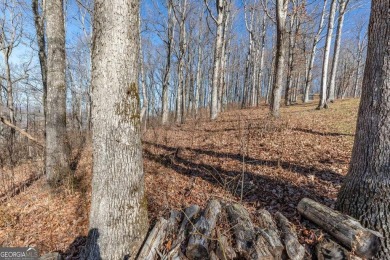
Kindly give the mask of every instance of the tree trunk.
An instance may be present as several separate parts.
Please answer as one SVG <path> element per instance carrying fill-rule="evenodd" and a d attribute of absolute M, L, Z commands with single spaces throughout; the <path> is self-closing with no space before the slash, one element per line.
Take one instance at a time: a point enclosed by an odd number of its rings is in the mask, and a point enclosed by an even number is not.
<path fill-rule="evenodd" d="M 324 54 L 323 63 L 321 82 L 320 103 L 319 101 L 318 109 L 327 108 L 327 101 L 326 103 L 327 97 L 326 98 L 327 92 L 327 85 L 328 73 L 329 61 L 331 42 L 333 33 L 334 23 L 335 14 L 336 12 L 337 0 L 332 0 L 331 5 L 329 18 L 328 25 L 328 29 L 326 39 Z"/>
<path fill-rule="evenodd" d="M 344 17 L 346 10 L 347 5 L 349 0 L 343 0 L 340 2 L 339 11 L 338 23 L 337 27 L 335 44 L 334 51 L 334 58 L 333 56 L 331 75 L 329 87 L 329 93 L 327 102 L 334 102 L 335 98 L 335 93 L 336 79 L 338 63 L 340 52 L 341 46 L 342 28 L 343 30 Z"/>
<path fill-rule="evenodd" d="M 173 10 L 172 1 L 168 0 L 168 25 L 167 32 L 166 53 L 166 61 L 164 73 L 163 77 L 162 94 L 162 124 L 164 125 L 168 123 L 169 109 L 169 85 L 171 69 L 171 56 L 173 45 L 174 34 L 175 20 L 173 16 Z"/>
<path fill-rule="evenodd" d="M 47 84 L 47 59 L 45 50 L 46 48 L 46 44 L 44 32 L 44 16 L 39 14 L 39 5 L 38 0 L 32 0 L 32 8 L 34 16 L 34 20 L 37 37 L 37 41 L 39 50 L 38 53 L 40 64 L 41 73 L 43 89 L 43 99 L 44 115 L 46 114 L 46 110 Z"/>
<path fill-rule="evenodd" d="M 218 15 L 216 20 L 217 30 L 217 34 L 215 40 L 214 58 L 213 69 L 212 87 L 211 96 L 211 105 L 210 109 L 211 115 L 211 119 L 214 120 L 218 117 L 218 92 L 220 80 L 222 52 L 223 34 L 224 9 L 226 5 L 225 0 L 216 0 L 217 8 Z"/>
<path fill-rule="evenodd" d="M 343 212 L 356 218 L 366 227 L 380 232 L 384 237 L 381 241 L 381 251 L 376 255 L 376 259 L 390 259 L 390 216 L 389 212 L 390 188 L 389 170 L 390 166 L 390 77 L 390 24 L 387 10 L 390 10 L 390 2 L 386 0 L 372 1 L 369 29 L 368 51 L 363 82 L 362 94 L 358 117 L 355 141 L 348 175 L 338 195 L 337 208 Z"/>
<path fill-rule="evenodd" d="M 299 30 L 299 26 L 297 16 L 298 14 L 294 11 L 290 18 L 289 35 L 288 59 L 288 66 L 286 80 L 285 100 L 284 101 L 285 105 L 288 106 L 291 104 L 291 92 L 293 81 L 294 59 L 294 54 L 296 42 L 296 36 Z M 294 5 L 293 9 L 296 9 L 295 3 Z M 293 29 L 295 25 L 295 30 L 293 33 Z"/>
<path fill-rule="evenodd" d="M 144 62 L 143 55 L 142 38 L 140 33 L 139 35 L 139 52 L 140 60 L 139 58 L 140 74 L 140 80 L 143 100 L 142 101 L 142 106 L 140 115 L 140 119 L 143 126 L 141 128 L 146 129 L 147 118 L 148 114 L 148 103 L 149 105 L 148 98 L 147 89 L 145 81 Z M 141 19 L 139 16 L 139 26 L 141 29 Z"/>
<path fill-rule="evenodd" d="M 272 93 L 271 108 L 271 112 L 273 117 L 280 117 L 280 106 L 281 96 L 283 81 L 283 75 L 285 59 L 285 53 L 286 45 L 285 47 L 286 33 L 286 23 L 287 9 L 289 0 L 277 0 L 276 2 L 277 16 L 276 14 L 277 20 L 276 18 L 277 24 L 277 37 L 276 48 L 277 46 L 276 55 L 275 66 L 274 79 Z"/>
<path fill-rule="evenodd" d="M 198 56 L 197 64 L 196 81 L 195 99 L 194 104 L 195 115 L 198 115 L 199 109 L 200 96 L 201 90 L 200 91 L 201 86 L 201 82 L 202 72 L 201 70 L 202 68 L 201 64 L 202 60 L 202 54 L 203 56 L 202 49 L 202 44 L 200 40 L 200 33 L 199 35 Z"/>
<path fill-rule="evenodd" d="M 54 185 L 65 177 L 69 172 L 68 160 L 69 154 L 69 147 L 66 130 L 66 92 L 65 69 L 66 65 L 65 54 L 65 30 L 64 25 L 63 0 L 56 0 L 54 1 L 46 1 L 46 6 L 45 10 L 46 18 L 46 27 L 48 48 L 47 49 L 47 92 L 46 125 L 46 171 L 48 183 Z"/>
<path fill-rule="evenodd" d="M 184 71 L 185 67 L 185 56 L 187 47 L 186 38 L 186 29 L 185 25 L 186 13 L 187 0 L 183 0 L 185 1 L 180 1 L 178 8 L 180 8 L 180 11 L 175 11 L 175 7 L 173 7 L 174 12 L 179 12 L 180 14 L 175 14 L 176 18 L 179 23 L 179 48 L 178 65 L 177 70 L 178 68 L 178 84 L 176 98 L 176 123 L 181 125 L 184 121 L 185 97 L 184 93 L 185 81 L 185 75 Z"/>
<path fill-rule="evenodd" d="M 261 99 L 262 95 L 263 79 L 264 72 L 263 74 L 264 66 L 265 49 L 266 37 L 266 20 L 267 16 L 265 14 L 263 17 L 262 24 L 261 37 L 261 41 L 260 48 L 261 46 L 260 55 L 260 59 L 259 70 L 258 81 L 259 83 L 257 97 L 257 106 L 261 105 L 260 104 Z"/>
<path fill-rule="evenodd" d="M 140 133 L 140 114 L 138 88 L 139 71 L 139 25 L 138 21 L 139 0 L 95 0 L 95 11 L 93 27 L 94 33 L 94 38 L 92 58 L 93 114 L 93 153 L 94 163 L 93 167 L 92 196 L 89 232 L 84 259 L 134 259 L 148 229 L 146 198 L 144 196 L 144 179 Z"/>
<path fill-rule="evenodd" d="M 356 220 L 310 199 L 304 198 L 299 203 L 297 207 L 298 210 L 301 215 L 315 223 L 334 237 L 344 246 L 345 246 L 359 256 L 369 258 L 373 256 L 376 252 L 378 250 L 380 234 L 371 230 L 365 228 Z"/>
<path fill-rule="evenodd" d="M 319 42 L 321 33 L 323 28 L 325 17 L 326 8 L 327 0 L 325 0 L 323 6 L 320 22 L 317 32 L 313 40 L 312 49 L 310 56 L 310 59 L 308 68 L 306 73 L 306 77 L 304 93 L 304 97 L 303 102 L 308 104 L 309 100 L 310 89 L 312 81 L 312 72 L 314 65 L 317 48 L 318 42 Z"/>

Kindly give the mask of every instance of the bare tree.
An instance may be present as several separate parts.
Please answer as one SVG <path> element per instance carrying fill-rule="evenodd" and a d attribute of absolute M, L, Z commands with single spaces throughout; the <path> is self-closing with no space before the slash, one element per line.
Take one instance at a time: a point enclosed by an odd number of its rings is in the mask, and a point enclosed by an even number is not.
<path fill-rule="evenodd" d="M 356 53 L 355 58 L 357 62 L 355 79 L 354 86 L 354 90 L 353 97 L 356 98 L 359 96 L 359 81 L 361 78 L 361 66 L 364 53 L 366 49 L 367 45 L 366 40 L 367 42 L 367 35 L 368 34 L 363 31 L 365 28 L 366 24 L 363 22 L 359 22 L 357 25 L 356 49 Z"/>
<path fill-rule="evenodd" d="M 166 50 L 166 60 L 165 67 L 163 75 L 162 90 L 162 124 L 168 124 L 169 106 L 169 86 L 171 71 L 171 58 L 173 50 L 174 42 L 174 34 L 175 22 L 176 20 L 174 16 L 173 9 L 173 4 L 172 0 L 168 0 L 168 17 L 166 27 L 166 38 L 164 42 Z"/>
<path fill-rule="evenodd" d="M 337 2 L 337 0 L 331 0 L 330 14 L 329 15 L 327 33 L 324 53 L 323 62 L 321 81 L 320 101 L 318 106 L 317 109 L 327 108 L 327 89 L 328 83 L 327 85 L 329 60 L 331 43 L 333 33 L 335 16 L 336 12 Z"/>
<path fill-rule="evenodd" d="M 222 53 L 222 48 L 224 37 L 224 21 L 226 13 L 227 1 L 225 0 L 215 0 L 216 4 L 217 13 L 217 17 L 214 17 L 208 5 L 207 0 L 204 0 L 210 15 L 214 21 L 217 27 L 217 31 L 215 39 L 214 53 L 213 72 L 212 85 L 211 102 L 210 107 L 211 119 L 214 120 L 217 118 L 219 112 L 218 109 L 218 101 L 219 103 L 218 91 L 220 87 L 220 81 L 221 77 L 220 75 L 221 71 Z"/>
<path fill-rule="evenodd" d="M 283 82 L 283 75 L 285 59 L 286 45 L 286 37 L 287 33 L 286 28 L 286 21 L 287 11 L 289 0 L 276 0 L 276 18 L 277 32 L 276 53 L 275 66 L 274 79 L 272 91 L 271 112 L 274 117 L 280 117 L 280 111 L 281 94 Z"/>
<path fill-rule="evenodd" d="M 179 31 L 179 42 L 178 65 L 178 84 L 176 96 L 176 123 L 181 125 L 184 121 L 185 99 L 183 93 L 185 82 L 185 56 L 187 48 L 186 24 L 186 20 L 188 16 L 187 9 L 187 0 L 182 1 L 178 1 L 178 3 L 173 6 L 174 15 L 178 23 Z"/>
<path fill-rule="evenodd" d="M 389 163 L 390 151 L 390 57 L 390 28 L 388 12 L 385 10 L 390 10 L 390 2 L 386 0 L 372 1 L 368 41 L 368 50 L 363 82 L 362 94 L 358 117 L 355 141 L 349 171 L 338 196 L 337 205 L 339 210 L 356 218 L 365 226 L 382 233 L 381 244 L 381 249 L 374 259 L 388 259 L 390 255 L 390 232 L 388 226 L 390 219 L 388 209 L 390 198 Z"/>
<path fill-rule="evenodd" d="M 338 25 L 337 26 L 336 37 L 334 51 L 334 57 L 333 57 L 331 73 L 329 87 L 328 99 L 327 102 L 333 102 L 335 98 L 335 92 L 336 78 L 338 63 L 340 53 L 342 32 L 344 21 L 345 13 L 346 13 L 349 0 L 340 0 L 339 3 Z"/>
<path fill-rule="evenodd" d="M 317 46 L 320 40 L 321 33 L 324 27 L 324 25 L 326 10 L 327 0 L 324 0 L 321 16 L 318 28 L 313 39 L 309 57 L 308 65 L 306 70 L 304 94 L 303 97 L 303 102 L 306 103 L 309 101 L 310 87 L 311 89 L 313 69 L 316 55 L 317 51 Z"/>

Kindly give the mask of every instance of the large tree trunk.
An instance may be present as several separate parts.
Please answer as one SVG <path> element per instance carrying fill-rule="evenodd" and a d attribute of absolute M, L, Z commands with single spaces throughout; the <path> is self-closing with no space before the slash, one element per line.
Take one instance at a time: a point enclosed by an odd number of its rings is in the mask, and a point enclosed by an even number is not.
<path fill-rule="evenodd" d="M 328 29 L 326 39 L 324 54 L 323 61 L 322 75 L 321 80 L 321 84 L 320 101 L 318 107 L 318 109 L 326 108 L 327 106 L 327 85 L 329 61 L 331 43 L 333 32 L 336 9 L 337 4 L 337 0 L 332 0 L 331 5 L 328 24 Z"/>
<path fill-rule="evenodd" d="M 329 87 L 329 93 L 327 102 L 334 102 L 335 98 L 336 74 L 337 75 L 338 62 L 340 54 L 341 41 L 343 25 L 344 21 L 344 17 L 346 10 L 347 5 L 349 0 L 342 0 L 340 3 L 339 10 L 339 14 L 338 23 L 337 27 L 335 44 L 334 51 L 334 58 L 333 56 L 331 75 Z"/>
<path fill-rule="evenodd" d="M 93 163 L 92 198 L 90 220 L 90 229 L 84 259 L 134 259 L 148 229 L 148 225 L 146 200 L 144 196 L 144 180 L 140 134 L 140 114 L 138 89 L 139 29 L 138 22 L 139 0 L 95 0 L 95 12 L 93 28 L 94 32 L 94 38 L 92 58 L 93 114 Z"/>
<path fill-rule="evenodd" d="M 277 0 L 276 2 L 277 16 L 276 14 L 277 28 L 276 57 L 275 64 L 275 68 L 273 86 L 272 92 L 271 107 L 271 112 L 274 117 L 279 117 L 280 113 L 280 106 L 281 96 L 283 81 L 283 75 L 285 59 L 285 53 L 286 45 L 285 47 L 286 35 L 286 23 L 287 9 L 289 0 Z"/>
<path fill-rule="evenodd" d="M 47 92 L 46 125 L 46 173 L 49 184 L 53 185 L 62 179 L 69 171 L 68 161 L 69 151 L 66 129 L 66 92 L 65 69 L 66 65 L 65 54 L 65 32 L 64 25 L 63 0 L 54 0 L 52 1 L 46 1 L 46 6 L 45 10 L 46 18 L 46 28 L 48 48 L 47 49 Z"/>
<path fill-rule="evenodd" d="M 367 58 L 363 82 L 362 94 L 358 117 L 356 135 L 349 172 L 341 189 L 338 196 L 337 206 L 339 210 L 360 220 L 363 225 L 369 228 L 380 232 L 384 237 L 381 241 L 381 251 L 376 255 L 376 259 L 390 259 L 390 216 L 389 212 L 390 190 L 390 181 L 389 177 L 390 161 L 390 48 L 390 26 L 388 12 L 390 5 L 389 0 L 377 0 L 372 2 L 369 29 L 369 37 Z"/>

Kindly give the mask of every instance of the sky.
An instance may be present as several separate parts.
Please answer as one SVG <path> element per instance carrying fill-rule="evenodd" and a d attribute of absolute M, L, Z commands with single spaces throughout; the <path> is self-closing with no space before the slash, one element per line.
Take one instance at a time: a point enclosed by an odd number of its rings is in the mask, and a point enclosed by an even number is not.
<path fill-rule="evenodd" d="M 25 62 L 33 57 L 33 63 L 38 67 L 38 60 L 36 52 L 37 47 L 34 40 L 35 36 L 35 31 L 31 9 L 31 0 L 26 0 L 25 4 L 21 10 L 24 16 L 23 23 L 23 33 L 27 36 L 22 42 L 13 52 L 11 59 L 12 64 L 16 66 Z M 75 48 L 73 43 L 82 35 L 91 33 L 91 26 L 89 23 L 89 17 L 83 8 L 78 5 L 76 0 L 66 0 L 66 32 L 67 50 L 68 52 Z M 356 23 L 364 22 L 367 28 L 368 22 L 370 11 L 370 5 L 371 1 L 363 0 L 350 0 L 350 6 L 354 6 L 351 11 L 347 12 L 343 30 L 343 39 L 345 42 L 348 38 L 356 36 Z M 243 11 L 243 4 L 242 0 L 233 0 L 235 5 L 239 11 L 233 27 L 240 39 L 247 40 L 247 33 L 245 26 Z M 155 7 L 154 2 L 160 2 L 166 0 L 141 0 L 141 18 L 144 23 L 149 13 L 155 12 Z M 308 0 L 310 9 L 318 4 L 323 2 L 323 0 Z M 156 35 L 150 36 L 153 44 L 159 45 L 161 42 Z M 84 30 L 81 22 L 80 15 L 86 13 L 86 20 Z M 5 13 L 0 13 L 0 18 L 4 18 Z M 204 5 L 202 0 L 199 0 L 199 5 Z M 319 48 L 324 44 L 321 41 Z M 0 57 L 0 63 L 4 59 Z M 35 50 L 30 49 L 32 45 Z M 4 65 L 0 64 L 0 69 Z"/>

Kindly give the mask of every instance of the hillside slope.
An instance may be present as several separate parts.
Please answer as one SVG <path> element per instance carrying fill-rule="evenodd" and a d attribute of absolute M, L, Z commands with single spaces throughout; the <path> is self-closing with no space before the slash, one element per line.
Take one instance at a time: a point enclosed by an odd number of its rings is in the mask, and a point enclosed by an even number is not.
<path fill-rule="evenodd" d="M 151 127 L 144 133 L 144 167 L 146 175 L 146 190 L 151 221 L 174 208 L 181 208 L 193 203 L 204 205 L 210 197 L 232 201 L 242 201 L 249 211 L 256 215 L 256 210 L 264 207 L 272 212 L 281 211 L 292 221 L 299 225 L 299 217 L 295 208 L 299 200 L 304 197 L 309 197 L 330 206 L 334 203 L 338 190 L 347 171 L 353 142 L 358 104 L 358 100 L 352 99 L 335 102 L 329 109 L 320 111 L 315 110 L 315 104 L 297 105 L 282 109 L 282 118 L 276 121 L 269 119 L 267 107 L 224 112 L 218 120 L 211 122 L 205 119 L 189 120 L 183 126 L 161 127 Z M 76 181 L 55 193 L 50 192 L 44 185 L 44 177 L 38 180 L 17 195 L 7 199 L 0 206 L 0 246 L 36 246 L 42 252 L 61 251 L 71 255 L 78 245 L 83 243 L 83 237 L 87 233 L 92 163 L 92 148 L 88 144 L 82 154 L 76 173 Z M 302 235 L 302 242 L 311 243 Z M 36 174 L 39 169 L 35 169 L 28 174 Z"/>

